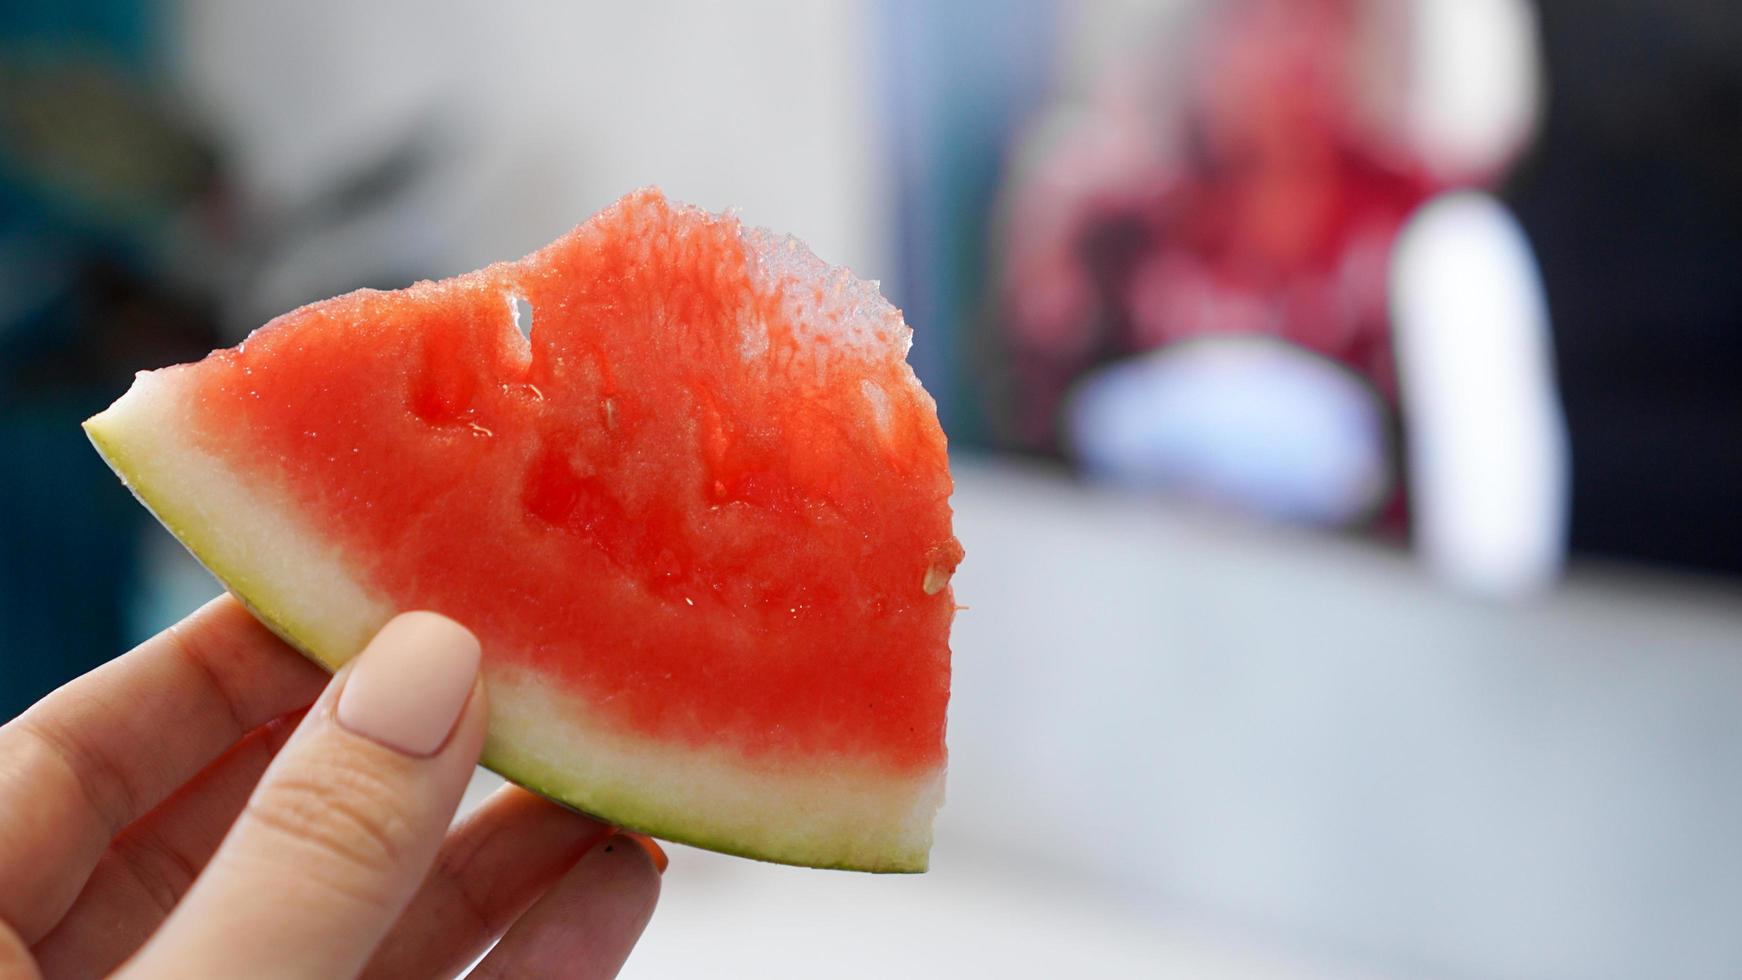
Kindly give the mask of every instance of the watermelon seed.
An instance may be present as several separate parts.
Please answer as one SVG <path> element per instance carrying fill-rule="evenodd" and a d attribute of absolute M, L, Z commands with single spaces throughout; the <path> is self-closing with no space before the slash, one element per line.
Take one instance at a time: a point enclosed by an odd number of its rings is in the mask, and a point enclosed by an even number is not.
<path fill-rule="evenodd" d="M 532 328 L 533 311 L 530 301 L 523 296 L 513 295 L 510 299 L 510 305 L 515 326 L 525 338 L 530 339 Z"/>
<path fill-rule="evenodd" d="M 952 573 L 937 565 L 928 566 L 922 584 L 922 588 L 926 595 L 936 595 L 949 581 Z"/>

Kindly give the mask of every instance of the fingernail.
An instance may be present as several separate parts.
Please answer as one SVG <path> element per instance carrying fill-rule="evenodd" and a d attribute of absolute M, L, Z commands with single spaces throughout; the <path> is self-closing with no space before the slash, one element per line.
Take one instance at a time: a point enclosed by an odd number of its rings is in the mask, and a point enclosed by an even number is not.
<path fill-rule="evenodd" d="M 411 756 L 432 756 L 445 743 L 468 699 L 479 671 L 480 645 L 471 632 L 450 619 L 431 612 L 411 612 L 397 616 L 386 624 L 360 655 L 345 684 L 337 708 L 337 719 L 345 729 Z"/>
<path fill-rule="evenodd" d="M 657 871 L 662 874 L 667 870 L 669 859 L 659 844 L 650 837 L 636 832 L 619 830 L 617 836 L 632 841 L 641 847 L 652 862 Z"/>

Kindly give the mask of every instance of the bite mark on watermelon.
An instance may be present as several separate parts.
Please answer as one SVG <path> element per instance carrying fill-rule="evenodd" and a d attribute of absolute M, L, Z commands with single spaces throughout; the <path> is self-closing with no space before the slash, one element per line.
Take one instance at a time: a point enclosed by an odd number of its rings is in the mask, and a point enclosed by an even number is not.
<path fill-rule="evenodd" d="M 128 485 L 219 578 L 289 642 L 334 670 L 396 611 L 426 607 L 456 617 L 481 636 L 493 712 L 486 764 L 555 800 L 651 835 L 773 861 L 879 871 L 923 871 L 942 790 L 953 572 L 962 552 L 951 532 L 946 448 L 933 405 L 905 362 L 911 332 L 874 287 L 822 262 L 800 243 L 638 191 L 526 259 L 394 292 L 358 291 L 291 312 L 199 363 L 142 373 L 125 396 L 85 425 L 95 445 Z"/>

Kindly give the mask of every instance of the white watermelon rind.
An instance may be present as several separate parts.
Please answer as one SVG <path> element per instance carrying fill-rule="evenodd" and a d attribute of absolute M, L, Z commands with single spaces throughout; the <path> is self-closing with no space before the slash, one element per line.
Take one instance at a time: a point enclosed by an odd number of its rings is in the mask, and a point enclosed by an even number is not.
<path fill-rule="evenodd" d="M 928 869 L 932 819 L 942 802 L 943 771 L 893 774 L 839 759 L 785 770 L 737 757 L 725 750 L 673 749 L 585 725 L 586 707 L 530 674 L 487 664 L 485 678 L 494 710 L 482 765 L 541 796 L 609 823 L 670 841 L 779 864 L 882 873 L 918 873 Z M 182 367 L 142 373 L 121 400 L 83 425 L 94 447 L 130 490 L 221 583 L 288 644 L 331 672 L 359 650 L 397 610 L 359 582 L 343 554 L 298 517 L 287 493 L 251 482 L 189 440 L 194 409 L 181 403 L 175 377 Z"/>

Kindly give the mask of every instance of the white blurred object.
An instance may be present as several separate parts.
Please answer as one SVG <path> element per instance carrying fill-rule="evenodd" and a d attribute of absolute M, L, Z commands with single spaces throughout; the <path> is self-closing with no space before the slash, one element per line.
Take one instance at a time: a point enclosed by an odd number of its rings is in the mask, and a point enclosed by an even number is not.
<path fill-rule="evenodd" d="M 1268 516 L 1314 524 L 1342 524 L 1373 511 L 1388 484 L 1383 410 L 1373 392 L 1351 373 L 1301 349 L 1263 337 L 1229 337 L 1178 345 L 1109 367 L 1089 377 L 1067 407 L 1067 423 L 1077 457 L 1091 475 L 1126 485 L 1184 491 Z"/>
<path fill-rule="evenodd" d="M 1406 126 L 1418 154 L 1442 176 L 1453 179 L 1484 178 L 1499 170 L 1520 151 L 1534 129 L 1539 115 L 1542 88 L 1538 23 L 1533 8 L 1523 0 L 1414 0 L 1410 7 L 1411 20 L 1409 70 L 1405 112 Z"/>
<path fill-rule="evenodd" d="M 1412 219 L 1399 240 L 1394 259 L 1392 304 L 1404 418 L 1409 441 L 1412 510 L 1421 548 L 1431 566 L 1460 585 L 1489 594 L 1523 594 L 1553 584 L 1564 562 L 1569 490 L 1567 434 L 1554 379 L 1548 308 L 1535 259 L 1521 227 L 1504 207 L 1486 194 L 1459 191 L 1430 202 Z"/>

